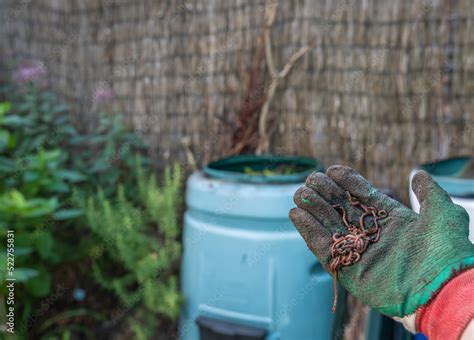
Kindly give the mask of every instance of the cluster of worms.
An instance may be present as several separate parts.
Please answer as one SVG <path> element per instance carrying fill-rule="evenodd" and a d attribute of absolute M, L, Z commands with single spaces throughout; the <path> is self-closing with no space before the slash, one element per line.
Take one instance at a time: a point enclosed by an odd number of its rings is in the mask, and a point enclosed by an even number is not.
<path fill-rule="evenodd" d="M 378 221 L 388 216 L 387 210 L 377 210 L 376 208 L 364 205 L 356 198 L 352 196 L 347 192 L 349 202 L 352 206 L 361 208 L 363 212 L 359 218 L 359 225 L 348 222 L 347 212 L 341 204 L 333 205 L 334 208 L 342 213 L 342 220 L 348 232 L 347 234 L 334 233 L 332 236 L 333 242 L 331 249 L 331 260 L 329 264 L 330 269 L 334 274 L 334 293 L 335 291 L 334 304 L 332 310 L 335 311 L 337 302 L 337 271 L 343 266 L 348 266 L 358 262 L 361 257 L 363 252 L 368 248 L 369 244 L 377 242 L 380 238 L 381 230 Z M 366 219 L 370 219 L 372 222 L 371 226 L 366 226 Z"/>

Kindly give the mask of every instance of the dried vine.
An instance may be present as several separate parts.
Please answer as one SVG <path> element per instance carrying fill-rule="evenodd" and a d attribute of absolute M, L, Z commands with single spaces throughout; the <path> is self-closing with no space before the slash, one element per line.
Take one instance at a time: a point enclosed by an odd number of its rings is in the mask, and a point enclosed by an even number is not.
<path fill-rule="evenodd" d="M 260 111 L 265 100 L 265 74 L 263 37 L 259 36 L 256 41 L 255 54 L 252 63 L 252 68 L 250 74 L 245 74 L 242 72 L 241 80 L 243 96 L 239 105 L 237 116 L 237 127 L 234 132 L 232 138 L 232 145 L 227 155 L 233 155 L 248 152 L 253 152 L 255 149 L 258 117 Z"/>
<path fill-rule="evenodd" d="M 293 66 L 310 48 L 309 46 L 304 46 L 291 55 L 282 69 L 278 71 L 275 65 L 271 45 L 271 31 L 276 15 L 277 4 L 270 0 L 265 6 L 264 19 L 264 25 L 262 35 L 256 40 L 256 51 L 251 74 L 247 82 L 242 81 L 243 87 L 243 103 L 239 109 L 238 116 L 237 129 L 234 134 L 230 154 L 237 154 L 254 150 L 256 154 L 260 154 L 268 152 L 270 141 L 270 134 L 267 127 L 270 117 L 270 105 L 274 96 L 277 87 L 281 80 L 287 76 Z M 266 67 L 264 71 L 268 69 L 270 80 L 268 85 L 260 80 L 266 76 L 262 74 L 261 62 L 266 61 Z"/>
<path fill-rule="evenodd" d="M 380 238 L 381 229 L 379 225 L 378 221 L 388 216 L 387 210 L 377 210 L 376 208 L 367 206 L 363 204 L 356 198 L 352 196 L 347 192 L 349 203 L 353 206 L 362 208 L 363 212 L 359 219 L 359 225 L 354 224 L 349 222 L 347 218 L 347 213 L 343 206 L 339 204 L 332 206 L 336 209 L 341 211 L 343 222 L 348 232 L 347 234 L 343 235 L 339 233 L 335 233 L 331 236 L 334 242 L 331 248 L 331 260 L 328 266 L 334 275 L 334 302 L 332 310 L 334 312 L 336 308 L 337 300 L 337 271 L 343 266 L 348 266 L 358 262 L 363 254 L 371 243 L 377 242 Z M 365 226 L 367 217 L 373 222 L 371 227 Z"/>
<path fill-rule="evenodd" d="M 270 137 L 268 133 L 267 128 L 270 104 L 273 98 L 276 89 L 280 81 L 287 76 L 294 64 L 299 59 L 309 50 L 309 46 L 302 46 L 299 50 L 292 54 L 284 66 L 282 70 L 278 72 L 275 66 L 271 46 L 271 30 L 276 14 L 276 4 L 266 5 L 264 31 L 265 53 L 267 64 L 271 78 L 270 84 L 267 91 L 265 101 L 263 104 L 260 114 L 258 124 L 259 142 L 256 151 L 257 155 L 268 152 L 270 141 Z"/>

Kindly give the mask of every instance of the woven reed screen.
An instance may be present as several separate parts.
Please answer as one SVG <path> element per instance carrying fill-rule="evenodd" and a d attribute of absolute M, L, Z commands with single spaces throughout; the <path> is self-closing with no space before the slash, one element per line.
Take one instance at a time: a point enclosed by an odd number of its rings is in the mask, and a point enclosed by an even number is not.
<path fill-rule="evenodd" d="M 277 3 L 276 18 L 271 28 L 271 43 L 276 67 L 281 69 L 291 55 L 303 45 L 310 47 L 279 84 L 269 109 L 268 128 L 271 152 L 315 156 L 327 164 L 340 163 L 352 165 L 378 185 L 392 188 L 406 200 L 407 174 L 417 163 L 458 154 L 472 153 L 474 142 L 474 51 L 473 6 L 469 0 L 449 1 L 376 1 L 290 0 L 267 3 L 250 0 L 221 1 L 83 0 L 50 0 L 38 1 L 0 0 L 0 9 L 3 17 L 0 27 L 2 61 L 38 59 L 48 68 L 48 84 L 68 100 L 78 103 L 77 121 L 92 126 L 97 111 L 101 109 L 92 99 L 99 88 L 111 87 L 115 96 L 105 109 L 123 112 L 128 123 L 143 133 L 160 165 L 175 159 L 186 164 L 191 153 L 199 164 L 230 153 L 244 126 L 256 121 L 243 119 L 245 107 L 261 101 L 269 83 L 268 69 L 263 54 L 262 32 L 266 8 Z"/>

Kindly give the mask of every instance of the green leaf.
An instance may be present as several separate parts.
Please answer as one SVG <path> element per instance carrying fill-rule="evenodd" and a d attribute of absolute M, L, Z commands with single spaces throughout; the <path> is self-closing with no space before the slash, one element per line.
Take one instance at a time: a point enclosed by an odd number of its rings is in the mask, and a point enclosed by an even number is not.
<path fill-rule="evenodd" d="M 69 192 L 70 189 L 69 185 L 65 182 L 58 180 L 50 184 L 49 189 L 52 191 L 61 193 L 65 193 Z"/>
<path fill-rule="evenodd" d="M 58 170 L 56 173 L 57 176 L 62 179 L 67 180 L 73 183 L 85 180 L 87 178 L 83 174 L 78 171 L 70 170 Z"/>
<path fill-rule="evenodd" d="M 76 129 L 72 126 L 63 126 L 61 129 L 62 132 L 71 136 L 75 136 L 77 133 Z"/>
<path fill-rule="evenodd" d="M 56 220 L 66 220 L 76 218 L 82 215 L 83 215 L 83 211 L 80 209 L 63 209 L 53 214 L 53 218 Z"/>
<path fill-rule="evenodd" d="M 17 190 L 11 190 L 11 191 L 4 193 L 0 198 L 1 205 L 6 208 L 17 208 L 22 209 L 26 207 L 27 206 L 27 202 L 23 194 Z"/>
<path fill-rule="evenodd" d="M 26 170 L 24 173 L 23 178 L 23 179 L 26 183 L 35 181 L 39 179 L 41 174 L 35 171 Z"/>
<path fill-rule="evenodd" d="M 12 134 L 10 134 L 7 146 L 8 149 L 12 149 L 16 147 L 17 143 L 17 139 L 16 135 Z"/>
<path fill-rule="evenodd" d="M 70 107 L 68 105 L 64 104 L 58 104 L 52 108 L 52 113 L 61 113 L 70 110 Z"/>
<path fill-rule="evenodd" d="M 49 232 L 45 231 L 37 235 L 35 242 L 37 250 L 41 257 L 45 259 L 47 259 L 51 256 L 52 252 L 52 249 L 54 245 L 54 240 L 52 236 Z"/>
<path fill-rule="evenodd" d="M 101 135 L 95 135 L 97 136 L 92 136 L 88 138 L 87 138 L 86 142 L 90 145 L 98 144 L 103 143 L 107 141 L 107 136 Z"/>
<path fill-rule="evenodd" d="M 3 102 L 1 103 L 0 104 L 0 116 L 2 116 L 6 114 L 10 109 L 11 107 L 11 103 L 9 102 Z"/>
<path fill-rule="evenodd" d="M 6 157 L 0 157 L 0 172 L 8 173 L 13 172 L 14 172 L 16 168 L 15 165 L 14 161 Z"/>
<path fill-rule="evenodd" d="M 35 149 L 38 149 L 42 147 L 45 147 L 47 140 L 48 136 L 44 134 L 42 134 L 31 140 L 30 143 L 31 147 Z"/>
<path fill-rule="evenodd" d="M 0 132 L 0 152 L 4 151 L 7 147 L 9 143 L 10 135 L 10 133 L 6 130 L 5 129 L 1 129 Z"/>
<path fill-rule="evenodd" d="M 15 278 L 17 282 L 26 282 L 31 279 L 37 276 L 39 273 L 37 270 L 28 268 L 15 268 L 14 274 L 14 278 Z"/>
<path fill-rule="evenodd" d="M 2 123 L 9 126 L 15 127 L 28 126 L 33 125 L 33 122 L 29 118 L 16 115 L 8 115 L 3 118 Z"/>
<path fill-rule="evenodd" d="M 54 212 L 58 205 L 58 202 L 56 198 L 50 199 L 32 199 L 27 202 L 27 209 L 24 213 L 24 217 L 29 218 L 37 218 L 43 216 L 48 215 Z"/>
<path fill-rule="evenodd" d="M 81 135 L 77 135 L 70 139 L 70 144 L 75 145 L 81 144 L 85 143 L 88 139 L 88 137 L 86 136 Z"/>
<path fill-rule="evenodd" d="M 43 157 L 45 161 L 49 162 L 54 161 L 61 158 L 62 155 L 64 151 L 60 149 L 56 149 L 48 151 L 47 151 L 40 153 L 40 157 Z"/>
<path fill-rule="evenodd" d="M 22 103 L 21 103 L 16 106 L 16 110 L 22 112 L 28 112 L 34 104 L 28 102 L 24 102 Z"/>
<path fill-rule="evenodd" d="M 110 163 L 105 159 L 100 159 L 95 162 L 94 163 L 91 168 L 90 171 L 92 173 L 102 172 L 110 168 Z"/>
<path fill-rule="evenodd" d="M 3 218 L 19 218 L 32 219 L 50 214 L 57 208 L 57 201 L 55 198 L 49 199 L 26 199 L 20 191 L 12 190 L 0 196 L 0 216 Z"/>
<path fill-rule="evenodd" d="M 34 296 L 38 297 L 42 297 L 47 296 L 50 292 L 51 281 L 51 277 L 49 273 L 43 268 L 41 268 L 38 275 L 34 277 L 29 279 L 25 284 L 25 288 Z"/>
<path fill-rule="evenodd" d="M 15 250 L 15 256 L 24 256 L 29 254 L 33 251 L 32 250 L 31 248 L 23 247 L 16 247 Z"/>

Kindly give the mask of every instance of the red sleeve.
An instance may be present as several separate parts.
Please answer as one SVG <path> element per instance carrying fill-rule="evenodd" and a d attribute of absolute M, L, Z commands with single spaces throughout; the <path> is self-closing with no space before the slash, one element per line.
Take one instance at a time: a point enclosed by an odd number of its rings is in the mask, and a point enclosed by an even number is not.
<path fill-rule="evenodd" d="M 449 281 L 429 304 L 417 310 L 416 317 L 416 326 L 417 330 L 428 336 L 430 340 L 459 339 L 468 325 L 474 318 L 474 269 L 471 269 L 458 275 Z"/>

